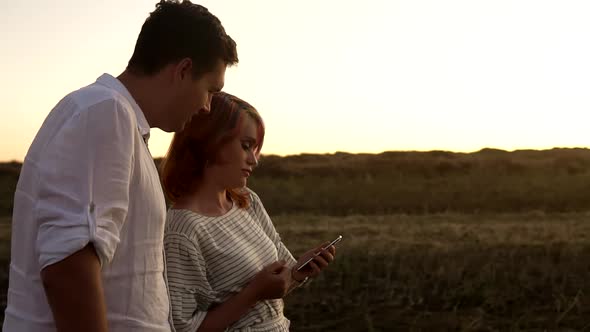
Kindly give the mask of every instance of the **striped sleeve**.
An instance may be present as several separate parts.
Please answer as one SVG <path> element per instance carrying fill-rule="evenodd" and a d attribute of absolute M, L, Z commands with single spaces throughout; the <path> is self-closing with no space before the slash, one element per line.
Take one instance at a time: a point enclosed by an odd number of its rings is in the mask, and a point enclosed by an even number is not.
<path fill-rule="evenodd" d="M 252 191 L 253 190 L 248 189 L 251 195 L 251 205 L 250 209 L 252 209 L 254 213 L 256 221 L 260 223 L 263 230 L 275 245 L 277 249 L 278 253 L 278 258 L 286 261 L 291 266 L 296 264 L 296 260 L 284 244 L 281 239 L 279 234 L 276 230 L 273 223 L 263 205 L 260 199 L 257 194 Z"/>
<path fill-rule="evenodd" d="M 172 307 L 172 316 L 175 328 L 177 332 L 191 331 L 192 332 L 196 331 L 207 315 L 207 311 L 214 300 L 214 292 L 206 277 L 206 267 L 204 259 L 198 243 L 182 234 L 172 232 L 165 234 L 164 243 L 166 253 L 167 269 L 167 275 Z"/>

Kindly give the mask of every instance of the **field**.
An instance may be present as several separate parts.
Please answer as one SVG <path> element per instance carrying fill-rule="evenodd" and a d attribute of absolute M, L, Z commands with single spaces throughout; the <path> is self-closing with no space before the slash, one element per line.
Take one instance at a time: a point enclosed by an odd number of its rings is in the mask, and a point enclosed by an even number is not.
<path fill-rule="evenodd" d="M 0 317 L 3 322 L 4 315 L 4 309 L 6 305 L 6 293 L 8 286 L 8 266 L 10 258 L 10 226 L 8 222 L 8 217 L 0 217 L 0 310 L 2 310 Z"/>
<path fill-rule="evenodd" d="M 345 236 L 338 248 L 337 259 L 329 269 L 305 288 L 294 291 L 286 300 L 286 314 L 292 322 L 292 331 L 563 331 L 590 331 L 590 222 L 587 214 L 529 214 L 484 215 L 444 214 L 417 216 L 402 215 L 333 217 L 329 216 L 293 215 L 278 216 L 273 219 L 285 243 L 295 255 L 339 234 Z M 7 229 L 6 224 L 2 232 L 2 254 L 7 252 Z M 6 276 L 3 268 L 1 284 L 5 295 Z"/>
<path fill-rule="evenodd" d="M 590 149 L 525 150 L 512 152 L 485 149 L 471 154 L 443 152 L 388 152 L 376 155 L 335 153 L 331 155 L 265 156 L 249 184 L 261 197 L 285 243 L 296 256 L 313 246 L 342 234 L 345 238 L 338 247 L 337 259 L 329 269 L 305 288 L 294 291 L 286 300 L 286 315 L 292 322 L 292 331 L 553 331 L 590 331 Z M 21 165 L 13 162 L 0 164 L 0 318 L 2 321 L 8 277 L 12 197 Z"/>
<path fill-rule="evenodd" d="M 419 216 L 392 215 L 367 217 L 363 216 L 335 217 L 291 216 L 276 217 L 275 221 L 285 243 L 296 254 L 317 243 L 342 233 L 345 238 L 338 249 L 337 261 L 319 278 L 304 289 L 298 290 L 287 299 L 286 314 L 292 321 L 294 331 L 590 331 L 590 223 L 586 214 L 566 214 L 548 215 L 532 213 L 482 216 L 450 214 Z"/>

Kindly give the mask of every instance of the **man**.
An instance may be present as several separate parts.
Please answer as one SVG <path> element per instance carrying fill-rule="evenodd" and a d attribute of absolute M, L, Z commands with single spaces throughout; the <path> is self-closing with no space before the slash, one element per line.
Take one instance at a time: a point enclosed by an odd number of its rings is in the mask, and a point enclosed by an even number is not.
<path fill-rule="evenodd" d="M 157 171 L 147 145 L 151 126 L 168 132 L 181 130 L 192 115 L 200 111 L 208 111 L 212 94 L 223 89 L 226 66 L 238 63 L 236 44 L 225 32 L 219 20 L 203 7 L 189 2 L 167 1 L 162 0 L 146 20 L 139 35 L 135 50 L 126 70 L 117 78 L 104 73 L 95 83 L 71 93 L 61 100 L 49 114 L 35 138 L 25 158 L 15 194 L 12 227 L 12 242 L 9 292 L 3 332 L 84 331 L 172 331 L 169 315 L 169 298 L 165 281 L 163 249 L 163 236 L 166 207 Z"/>

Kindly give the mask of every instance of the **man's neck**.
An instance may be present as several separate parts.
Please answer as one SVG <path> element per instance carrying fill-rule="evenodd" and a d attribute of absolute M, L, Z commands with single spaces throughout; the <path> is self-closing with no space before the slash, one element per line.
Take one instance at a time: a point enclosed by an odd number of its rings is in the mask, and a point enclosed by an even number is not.
<path fill-rule="evenodd" d="M 140 76 L 133 73 L 128 70 L 123 71 L 117 78 L 125 87 L 129 92 L 142 111 L 150 127 L 158 127 L 159 121 L 159 114 L 158 110 L 161 109 L 161 98 L 157 98 L 158 93 L 156 87 L 156 77 Z"/>

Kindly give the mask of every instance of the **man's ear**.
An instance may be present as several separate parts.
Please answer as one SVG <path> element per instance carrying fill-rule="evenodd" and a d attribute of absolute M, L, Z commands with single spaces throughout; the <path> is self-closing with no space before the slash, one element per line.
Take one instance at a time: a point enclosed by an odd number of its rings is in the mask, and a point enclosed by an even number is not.
<path fill-rule="evenodd" d="M 184 58 L 178 62 L 175 68 L 175 77 L 179 80 L 184 80 L 184 79 L 192 77 L 192 60 L 189 58 Z"/>

